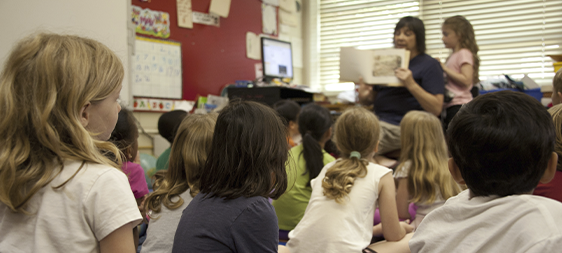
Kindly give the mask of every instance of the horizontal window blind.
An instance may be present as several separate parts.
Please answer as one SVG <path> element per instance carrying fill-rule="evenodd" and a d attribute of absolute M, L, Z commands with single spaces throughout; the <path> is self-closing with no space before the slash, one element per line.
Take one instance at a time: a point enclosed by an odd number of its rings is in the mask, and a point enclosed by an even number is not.
<path fill-rule="evenodd" d="M 353 83 L 339 83 L 339 53 L 340 47 L 348 47 L 353 46 L 364 49 L 377 48 L 388 48 L 392 47 L 394 28 L 400 18 L 406 16 L 418 16 L 420 8 L 419 1 L 392 0 L 321 0 L 319 2 L 319 52 L 319 82 L 324 92 L 330 92 L 355 89 Z"/>
<path fill-rule="evenodd" d="M 456 15 L 461 15 L 467 18 L 473 25 L 479 50 L 480 64 L 479 72 L 481 80 L 485 80 L 487 76 L 496 76 L 506 74 L 516 78 L 520 78 L 527 74 L 540 85 L 552 84 L 552 79 L 554 75 L 552 61 L 548 55 L 553 54 L 562 54 L 562 0 L 507 0 L 425 0 L 420 4 L 424 14 L 420 17 L 424 21 L 426 32 L 427 53 L 435 57 L 446 58 L 451 51 L 445 48 L 441 40 L 441 25 L 446 18 Z"/>

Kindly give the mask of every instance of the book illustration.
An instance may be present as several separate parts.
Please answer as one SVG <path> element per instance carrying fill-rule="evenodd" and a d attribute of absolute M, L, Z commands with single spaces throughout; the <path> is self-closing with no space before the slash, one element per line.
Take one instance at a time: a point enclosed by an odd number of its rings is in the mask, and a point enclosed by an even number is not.
<path fill-rule="evenodd" d="M 408 68 L 409 60 L 409 51 L 402 49 L 386 49 L 364 50 L 355 49 L 354 47 L 344 47 L 340 49 L 340 82 L 359 82 L 359 78 L 363 78 L 363 80 L 366 84 L 392 86 L 403 86 L 402 82 L 395 76 L 395 70 L 399 68 Z"/>
<path fill-rule="evenodd" d="M 395 72 L 395 70 L 401 67 L 402 57 L 397 55 L 375 55 L 374 58 L 373 74 L 372 75 L 376 77 L 379 76 L 394 76 Z"/>

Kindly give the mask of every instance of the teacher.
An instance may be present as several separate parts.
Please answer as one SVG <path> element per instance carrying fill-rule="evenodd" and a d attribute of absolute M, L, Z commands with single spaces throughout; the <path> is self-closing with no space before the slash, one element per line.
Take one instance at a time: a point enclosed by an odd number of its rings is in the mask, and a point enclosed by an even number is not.
<path fill-rule="evenodd" d="M 441 112 L 443 104 L 444 81 L 442 69 L 439 62 L 425 53 L 426 48 L 425 41 L 425 28 L 422 20 L 409 16 L 399 20 L 394 31 L 394 48 L 404 48 L 410 51 L 409 69 L 401 68 L 395 69 L 395 75 L 402 83 L 404 87 L 390 87 L 369 85 L 359 81 L 358 97 L 361 104 L 374 106 L 374 113 L 379 117 L 381 126 L 381 138 L 377 154 L 384 155 L 400 149 L 400 123 L 404 115 L 411 110 L 423 110 L 438 116 Z"/>

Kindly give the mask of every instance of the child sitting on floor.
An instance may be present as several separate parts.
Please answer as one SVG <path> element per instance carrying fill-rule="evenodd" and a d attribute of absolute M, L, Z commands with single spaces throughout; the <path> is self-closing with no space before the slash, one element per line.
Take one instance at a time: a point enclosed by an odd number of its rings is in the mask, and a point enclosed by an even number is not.
<path fill-rule="evenodd" d="M 557 252 L 562 248 L 562 203 L 554 200 L 531 194 L 539 182 L 548 183 L 555 174 L 558 155 L 554 152 L 555 132 L 551 117 L 542 104 L 535 99 L 521 92 L 501 91 L 479 96 L 461 108 L 452 121 L 447 132 L 450 153 L 449 168 L 453 178 L 460 184 L 466 183 L 468 189 L 451 198 L 441 207 L 426 216 L 409 243 L 412 252 Z"/>

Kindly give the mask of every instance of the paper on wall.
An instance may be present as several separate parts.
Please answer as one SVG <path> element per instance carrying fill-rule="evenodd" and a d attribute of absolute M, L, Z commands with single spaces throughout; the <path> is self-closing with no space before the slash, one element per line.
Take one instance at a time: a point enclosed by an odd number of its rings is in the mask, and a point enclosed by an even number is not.
<path fill-rule="evenodd" d="M 246 49 L 247 57 L 251 59 L 259 60 L 261 59 L 260 42 L 260 37 L 254 33 L 252 32 L 247 32 L 246 35 Z"/>
<path fill-rule="evenodd" d="M 293 62 L 293 66 L 297 68 L 302 68 L 303 66 L 303 55 L 302 44 L 303 42 L 301 38 L 293 37 L 292 37 L 290 41 L 291 41 L 292 53 Z"/>
<path fill-rule="evenodd" d="M 193 23 L 205 24 L 206 25 L 211 25 L 219 27 L 220 25 L 220 18 L 219 16 L 215 14 L 196 12 L 192 12 L 193 14 Z"/>
<path fill-rule="evenodd" d="M 262 4 L 262 29 L 263 33 L 268 34 L 276 35 L 277 33 L 277 25 L 276 8 L 273 6 L 265 4 Z"/>
<path fill-rule="evenodd" d="M 297 26 L 297 18 L 295 14 L 290 12 L 285 11 L 281 9 L 279 9 L 279 22 L 282 24 L 284 24 L 295 27 Z"/>
<path fill-rule="evenodd" d="M 295 0 L 279 0 L 279 7 L 284 10 L 291 13 L 295 13 L 296 11 L 296 5 Z"/>
<path fill-rule="evenodd" d="M 191 0 L 177 0 L 177 4 L 176 2 L 177 7 L 178 25 L 179 27 L 188 28 L 193 28 Z"/>
<path fill-rule="evenodd" d="M 279 6 L 279 0 L 262 0 L 263 3 L 274 6 Z"/>
<path fill-rule="evenodd" d="M 228 17 L 231 3 L 231 0 L 211 0 L 211 2 L 209 12 L 220 16 L 226 18 Z"/>

